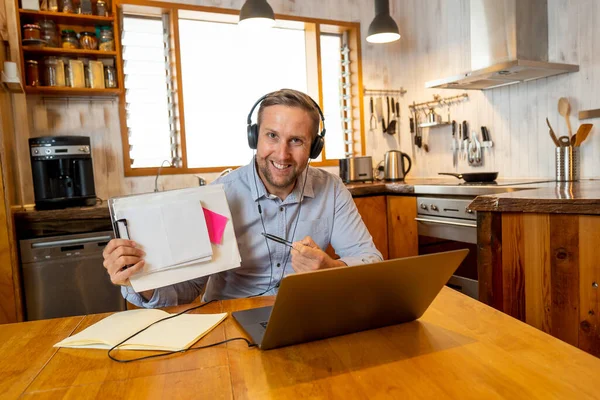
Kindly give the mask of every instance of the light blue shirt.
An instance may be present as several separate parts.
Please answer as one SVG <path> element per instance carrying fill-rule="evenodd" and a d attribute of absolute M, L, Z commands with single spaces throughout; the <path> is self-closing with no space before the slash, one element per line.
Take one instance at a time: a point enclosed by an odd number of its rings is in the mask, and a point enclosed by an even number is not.
<path fill-rule="evenodd" d="M 294 274 L 289 246 L 267 240 L 262 236 L 263 226 L 258 208 L 260 203 L 265 232 L 295 242 L 309 235 L 323 251 L 331 244 L 342 261 L 349 266 L 382 261 L 382 255 L 376 248 L 349 192 L 339 177 L 321 169 L 309 167 L 308 174 L 302 173 L 295 188 L 283 201 L 267 192 L 255 169 L 254 161 L 214 181 L 223 185 L 230 209 L 241 258 L 241 267 L 212 275 L 156 289 L 151 299 L 146 301 L 130 287 L 122 287 L 122 293 L 126 300 L 138 306 L 150 308 L 189 303 L 196 299 L 206 284 L 204 300 L 240 298 L 260 294 L 266 291 L 265 295 L 276 295 L 277 285 L 284 275 Z M 307 176 L 302 202 L 301 194 L 305 176 Z"/>

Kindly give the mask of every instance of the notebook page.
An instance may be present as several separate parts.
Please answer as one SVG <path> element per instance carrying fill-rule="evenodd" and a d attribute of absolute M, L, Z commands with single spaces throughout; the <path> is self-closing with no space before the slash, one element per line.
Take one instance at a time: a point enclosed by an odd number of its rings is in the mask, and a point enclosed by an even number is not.
<path fill-rule="evenodd" d="M 167 312 L 156 309 L 136 309 L 116 313 L 107 317 L 76 334 L 65 339 L 53 346 L 56 347 L 78 347 L 83 346 L 93 348 L 101 348 L 108 349 L 125 339 L 134 333 L 146 327 L 152 323 L 162 318 L 169 316 Z"/>

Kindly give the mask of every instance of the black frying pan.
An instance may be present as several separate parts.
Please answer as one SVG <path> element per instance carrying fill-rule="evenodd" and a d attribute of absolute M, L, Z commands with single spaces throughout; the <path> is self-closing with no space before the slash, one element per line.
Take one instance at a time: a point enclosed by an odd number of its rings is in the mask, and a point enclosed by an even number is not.
<path fill-rule="evenodd" d="M 465 173 L 461 174 L 455 173 L 437 173 L 440 175 L 448 175 L 453 176 L 459 179 L 463 179 L 466 182 L 494 182 L 498 176 L 498 172 L 481 172 L 477 173 Z"/>

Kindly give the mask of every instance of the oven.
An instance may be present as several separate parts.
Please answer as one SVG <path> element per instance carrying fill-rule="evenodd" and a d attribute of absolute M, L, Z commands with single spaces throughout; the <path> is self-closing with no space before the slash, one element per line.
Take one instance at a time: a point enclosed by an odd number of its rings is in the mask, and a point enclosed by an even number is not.
<path fill-rule="evenodd" d="M 419 255 L 468 248 L 470 252 L 446 285 L 478 300 L 477 248 L 477 214 L 468 207 L 473 198 L 417 196 L 417 215 L 416 220 L 418 225 L 419 245 Z"/>

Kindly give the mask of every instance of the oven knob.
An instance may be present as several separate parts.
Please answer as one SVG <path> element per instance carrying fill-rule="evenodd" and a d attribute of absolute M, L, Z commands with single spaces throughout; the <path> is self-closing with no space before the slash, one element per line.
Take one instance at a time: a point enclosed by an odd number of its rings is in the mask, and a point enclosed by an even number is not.
<path fill-rule="evenodd" d="M 439 210 L 437 206 L 433 204 L 430 205 L 431 210 L 436 211 L 438 211 Z"/>
<path fill-rule="evenodd" d="M 85 153 L 89 153 L 89 147 L 87 146 L 82 146 L 84 147 L 80 147 L 79 150 L 81 152 Z"/>
<path fill-rule="evenodd" d="M 426 210 L 428 209 L 426 208 L 428 208 L 426 204 L 422 203 L 420 205 L 421 209 Z"/>
<path fill-rule="evenodd" d="M 47 154 L 51 154 L 52 150 L 51 152 L 51 149 L 46 149 L 45 152 Z"/>
<path fill-rule="evenodd" d="M 39 154 L 39 150 L 35 149 L 34 152 L 34 154 Z"/>
<path fill-rule="evenodd" d="M 474 212 L 474 211 L 470 209 L 467 207 L 466 209 L 465 207 L 465 212 L 469 214 L 473 214 Z"/>

